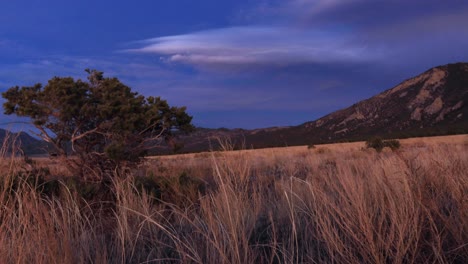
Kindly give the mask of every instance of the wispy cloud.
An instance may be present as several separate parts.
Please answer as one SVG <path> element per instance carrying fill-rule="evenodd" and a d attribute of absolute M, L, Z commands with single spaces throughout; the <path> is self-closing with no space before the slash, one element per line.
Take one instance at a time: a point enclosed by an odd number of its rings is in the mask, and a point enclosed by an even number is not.
<path fill-rule="evenodd" d="M 246 26 L 244 27 L 232 27 L 192 33 L 188 34 L 160 37 L 146 40 L 142 42 L 142 46 L 135 49 L 128 50 L 129 52 L 150 53 L 161 55 L 163 60 L 197 65 L 202 64 L 255 64 L 284 65 L 306 63 L 341 62 L 368 61 L 379 55 L 375 50 L 370 50 L 365 46 L 352 43 L 349 36 L 343 32 L 326 32 L 315 30 L 305 30 L 286 27 L 274 27 Z"/>
<path fill-rule="evenodd" d="M 365 1 L 366 0 L 285 0 L 264 0 L 262 1 L 256 1 L 255 5 L 239 10 L 236 15 L 234 15 L 233 21 L 239 23 L 270 24 L 278 25 L 279 24 L 298 25 L 311 20 L 317 21 L 322 15 L 353 4 Z M 371 0 L 375 2 L 379 0 Z"/>
<path fill-rule="evenodd" d="M 417 47 L 427 47 L 424 52 L 438 52 L 442 48 L 468 42 L 466 22 L 468 24 L 468 4 L 461 4 L 457 9 L 434 0 L 406 2 L 408 1 L 360 0 L 301 0 L 281 1 L 263 1 L 249 11 L 251 19 L 240 26 L 221 28 L 178 35 L 157 37 L 139 42 L 136 48 L 127 50 L 131 52 L 158 55 L 163 62 L 179 63 L 197 66 L 239 66 L 252 65 L 265 67 L 304 64 L 328 64 L 383 63 L 387 61 L 409 58 L 417 59 L 422 52 Z M 438 43 L 438 39 L 446 39 L 449 34 L 450 43 Z M 444 51 L 443 57 L 452 51 Z M 434 41 L 432 46 L 426 43 Z"/>
<path fill-rule="evenodd" d="M 414 0 L 412 1 L 400 0 L 293 0 L 263 0 L 253 7 L 241 11 L 237 21 L 247 23 L 261 23 L 286 24 L 300 26 L 300 23 L 309 22 L 305 26 L 329 24 L 337 24 L 344 23 L 351 25 L 363 27 L 405 22 L 424 17 L 431 17 L 432 15 L 447 14 L 467 9 L 468 3 L 464 1 L 452 0 L 443 1 L 437 0 Z"/>
<path fill-rule="evenodd" d="M 345 6 L 354 3 L 358 2 L 362 2 L 364 0 L 294 0 L 290 1 L 273 1 L 271 9 L 275 11 L 276 14 L 290 15 L 300 19 L 305 16 L 311 16 L 330 11 L 339 7 Z"/>

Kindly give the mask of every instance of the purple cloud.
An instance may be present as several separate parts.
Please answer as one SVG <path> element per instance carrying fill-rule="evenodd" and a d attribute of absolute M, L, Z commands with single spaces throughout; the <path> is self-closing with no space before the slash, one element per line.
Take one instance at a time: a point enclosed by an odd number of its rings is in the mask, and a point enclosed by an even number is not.
<path fill-rule="evenodd" d="M 353 64 L 357 63 L 374 64 L 398 63 L 404 60 L 424 59 L 428 52 L 436 59 L 440 58 L 440 63 L 446 63 L 441 60 L 446 57 L 462 60 L 467 57 L 452 54 L 468 42 L 468 4 L 448 5 L 433 0 L 409 2 L 405 1 L 361 0 L 304 0 L 278 1 L 266 1 L 249 11 L 255 19 L 250 20 L 246 25 L 194 32 L 186 34 L 158 37 L 139 42 L 139 47 L 126 51 L 132 52 L 157 55 L 165 62 L 216 68 L 220 66 L 285 66 L 303 64 Z"/>
<path fill-rule="evenodd" d="M 341 62 L 354 62 L 371 60 L 379 56 L 378 51 L 366 49 L 366 46 L 350 42 L 351 36 L 342 32 L 324 32 L 317 30 L 306 30 L 287 27 L 275 27 L 248 26 L 244 27 L 232 27 L 191 33 L 187 34 L 154 38 L 142 42 L 142 47 L 129 50 L 129 52 L 150 53 L 161 55 L 164 60 L 171 62 L 178 62 L 196 65 L 213 64 L 225 64 L 244 65 L 253 64 L 284 65 L 308 63 Z"/>

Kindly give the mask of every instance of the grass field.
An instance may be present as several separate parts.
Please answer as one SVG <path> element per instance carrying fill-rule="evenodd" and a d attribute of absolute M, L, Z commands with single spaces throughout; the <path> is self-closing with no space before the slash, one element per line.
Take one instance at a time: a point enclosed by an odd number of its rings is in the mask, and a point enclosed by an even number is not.
<path fill-rule="evenodd" d="M 27 163 L 19 159 L 4 157 L 1 162 L 0 209 L 0 254 L 3 263 L 468 263 L 468 135 L 401 140 L 402 146 L 397 152 L 385 148 L 381 153 L 365 148 L 364 142 L 282 148 L 201 153 L 147 158 L 139 168 L 128 172 L 116 171 L 116 179 L 103 183 L 81 183 L 66 172 L 61 162 L 42 159 Z"/>

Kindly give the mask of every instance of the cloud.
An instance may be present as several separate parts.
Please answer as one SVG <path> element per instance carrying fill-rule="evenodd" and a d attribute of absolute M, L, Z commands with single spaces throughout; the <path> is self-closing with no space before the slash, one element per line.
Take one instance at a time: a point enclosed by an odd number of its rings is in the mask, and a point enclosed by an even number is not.
<path fill-rule="evenodd" d="M 468 8 L 468 2 L 455 0 L 442 1 L 438 0 L 414 0 L 412 1 L 402 0 L 299 0 L 266 0 L 256 4 L 256 5 L 240 12 L 237 22 L 241 23 L 266 24 L 277 23 L 299 26 L 302 22 L 304 26 L 317 25 L 321 25 L 329 23 L 334 24 L 339 24 L 343 23 L 364 26 L 373 26 L 396 22 L 402 22 L 423 17 L 429 17 L 435 14 L 446 14 L 463 10 Z"/>
<path fill-rule="evenodd" d="M 441 34 L 445 32 L 467 31 L 468 15 L 468 2 L 455 0 L 442 1 L 436 0 L 416 0 L 412 1 L 400 0 L 294 0 L 287 1 L 278 0 L 263 1 L 255 6 L 241 12 L 247 18 L 243 19 L 242 15 L 235 21 L 239 23 L 254 24 L 271 24 L 304 29 L 319 28 L 325 31 L 333 31 L 337 28 L 341 28 L 350 34 L 359 37 L 366 37 L 367 31 L 381 31 L 382 35 L 389 33 L 388 37 L 409 37 L 409 33 L 416 37 L 425 34 Z"/>
<path fill-rule="evenodd" d="M 468 4 L 450 5 L 433 0 L 422 1 L 346 0 L 300 0 L 284 1 L 263 1 L 243 14 L 249 14 L 247 21 L 239 22 L 237 26 L 194 32 L 178 35 L 157 37 L 139 42 L 136 48 L 127 50 L 128 52 L 158 55 L 163 63 L 184 64 L 220 70 L 226 67 L 252 66 L 259 68 L 309 64 L 385 64 L 391 61 L 396 62 L 410 58 L 415 59 L 424 57 L 424 53 L 441 54 L 434 57 L 433 63 L 446 63 L 441 58 L 465 58 L 454 53 L 468 42 Z"/>
<path fill-rule="evenodd" d="M 365 0 L 283 0 L 266 0 L 262 1 L 255 1 L 255 5 L 247 7 L 238 11 L 234 16 L 233 20 L 235 23 L 260 24 L 266 24 L 283 25 L 287 24 L 298 25 L 313 18 L 315 20 L 321 17 L 321 15 L 328 13 L 340 8 L 364 1 Z"/>
<path fill-rule="evenodd" d="M 281 1 L 276 8 L 276 13 L 279 13 L 285 15 L 294 16 L 300 19 L 305 16 L 312 16 L 331 11 L 340 7 L 355 3 L 363 0 L 293 0 L 291 1 Z M 272 10 L 275 10 L 273 7 Z"/>
<path fill-rule="evenodd" d="M 288 27 L 245 26 L 243 27 L 231 27 L 179 35 L 160 37 L 146 40 L 142 42 L 142 46 L 134 49 L 126 50 L 130 52 L 156 54 L 161 55 L 163 61 L 185 63 L 195 65 L 215 64 L 238 65 L 260 64 L 277 65 L 286 65 L 307 63 L 342 62 L 357 62 L 371 60 L 379 55 L 377 51 L 367 49 L 367 47 L 350 42 L 350 36 L 342 32 L 327 32 L 316 30 L 305 30 Z"/>

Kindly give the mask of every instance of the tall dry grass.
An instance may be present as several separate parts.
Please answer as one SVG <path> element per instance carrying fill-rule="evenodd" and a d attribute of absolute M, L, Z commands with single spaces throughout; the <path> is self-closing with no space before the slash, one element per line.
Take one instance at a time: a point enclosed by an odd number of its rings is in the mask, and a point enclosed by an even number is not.
<path fill-rule="evenodd" d="M 117 176 L 113 181 L 100 184 L 91 196 L 59 175 L 39 175 L 45 171 L 5 152 L 1 161 L 0 210 L 0 254 L 3 263 L 468 263 L 468 144 L 405 144 L 400 151 L 377 153 L 371 150 L 354 149 L 350 150 L 328 147 L 285 149 L 281 151 L 247 151 L 212 153 L 151 159 L 137 173 Z M 53 191 L 44 187 L 57 183 Z"/>

